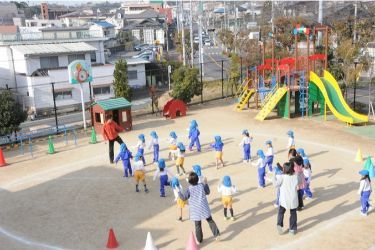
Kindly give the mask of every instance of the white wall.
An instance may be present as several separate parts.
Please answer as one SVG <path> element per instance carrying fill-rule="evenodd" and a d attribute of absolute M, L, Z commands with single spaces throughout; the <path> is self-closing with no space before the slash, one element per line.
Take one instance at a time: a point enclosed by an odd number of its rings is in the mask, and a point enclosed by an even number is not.
<path fill-rule="evenodd" d="M 131 80 L 129 78 L 129 85 L 132 87 L 142 87 L 146 86 L 146 79 L 145 68 L 145 64 L 140 64 L 138 65 L 128 65 L 128 71 L 135 70 L 137 70 L 137 79 Z"/>
<path fill-rule="evenodd" d="M 14 72 L 13 64 L 12 60 L 11 51 L 9 47 L 0 47 L 0 56 L 1 54 L 0 61 L 0 88 L 5 88 L 8 83 L 8 87 L 12 88 L 15 87 Z"/>
<path fill-rule="evenodd" d="M 103 41 L 88 41 L 86 43 L 96 48 L 97 49 L 96 54 L 97 63 L 103 63 L 104 65 L 105 61 L 104 46 L 104 45 Z"/>

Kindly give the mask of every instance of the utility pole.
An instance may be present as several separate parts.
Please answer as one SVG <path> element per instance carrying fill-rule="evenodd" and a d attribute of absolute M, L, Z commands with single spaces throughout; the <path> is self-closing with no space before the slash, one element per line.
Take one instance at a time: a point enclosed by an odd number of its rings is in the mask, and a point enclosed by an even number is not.
<path fill-rule="evenodd" d="M 271 1 L 271 32 L 274 33 L 274 1 Z"/>
<path fill-rule="evenodd" d="M 354 29 L 353 34 L 353 41 L 354 45 L 356 43 L 357 33 L 356 27 L 357 25 L 357 4 L 355 1 L 354 6 L 354 24 L 353 31 Z"/>
<path fill-rule="evenodd" d="M 323 0 L 319 0 L 319 6 L 318 19 L 318 23 L 321 24 L 323 23 Z M 321 45 L 322 43 L 322 33 L 320 30 L 318 33 L 318 45 Z"/>
<path fill-rule="evenodd" d="M 201 14 L 203 13 L 200 13 L 199 18 L 199 25 L 198 23 L 199 29 L 199 61 L 202 66 L 201 65 L 201 69 L 202 73 L 200 74 L 204 75 L 204 70 L 203 63 L 204 65 L 203 56 L 203 48 L 202 31 L 202 19 Z"/>
<path fill-rule="evenodd" d="M 177 27 L 177 31 L 179 35 L 180 29 L 180 17 L 179 4 L 178 0 L 176 0 L 176 11 Z"/>
<path fill-rule="evenodd" d="M 182 45 L 183 53 L 182 51 L 183 55 L 183 65 L 186 66 L 186 56 L 185 39 L 184 22 L 184 16 L 183 1 L 181 1 L 181 6 L 182 18 L 181 22 L 182 20 Z"/>
<path fill-rule="evenodd" d="M 190 38 L 191 54 L 191 67 L 195 66 L 194 65 L 194 48 L 193 44 L 194 46 L 193 39 L 193 11 L 192 0 L 190 0 Z"/>

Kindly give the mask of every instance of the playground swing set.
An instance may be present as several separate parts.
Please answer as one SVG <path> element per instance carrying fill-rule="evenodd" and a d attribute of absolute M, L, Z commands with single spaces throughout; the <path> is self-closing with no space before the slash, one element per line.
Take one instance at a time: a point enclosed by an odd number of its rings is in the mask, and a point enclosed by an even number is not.
<path fill-rule="evenodd" d="M 294 57 L 289 57 L 276 60 L 274 54 L 274 37 L 271 32 L 272 42 L 272 58 L 264 59 L 264 48 L 263 51 L 263 64 L 250 68 L 245 79 L 237 92 L 238 100 L 234 110 L 241 111 L 249 104 L 251 97 L 254 97 L 255 108 L 260 110 L 254 119 L 262 121 L 276 108 L 278 116 L 285 118 L 291 118 L 291 111 L 294 110 L 293 116 L 311 116 L 316 113 L 323 115 L 326 121 L 327 106 L 335 117 L 348 125 L 359 124 L 367 124 L 369 119 L 367 115 L 360 114 L 352 110 L 346 102 L 342 94 L 339 86 L 336 80 L 327 69 L 327 64 L 329 27 L 324 25 L 318 25 L 312 28 L 312 29 L 297 25 L 293 32 L 295 43 Z M 316 52 L 316 38 L 318 32 L 322 32 L 325 36 L 324 43 L 324 53 L 320 54 Z M 307 45 L 307 56 L 299 56 L 298 40 L 300 36 L 305 36 Z M 313 44 L 313 52 L 310 56 L 310 44 L 311 40 Z M 294 97 L 294 109 L 290 106 Z"/>

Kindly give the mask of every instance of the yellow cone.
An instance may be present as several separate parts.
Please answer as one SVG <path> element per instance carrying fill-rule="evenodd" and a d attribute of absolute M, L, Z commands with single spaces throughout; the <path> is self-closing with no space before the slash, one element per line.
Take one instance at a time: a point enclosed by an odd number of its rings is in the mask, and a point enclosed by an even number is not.
<path fill-rule="evenodd" d="M 362 162 L 363 161 L 363 157 L 362 153 L 360 149 L 358 149 L 355 159 L 355 162 Z"/>

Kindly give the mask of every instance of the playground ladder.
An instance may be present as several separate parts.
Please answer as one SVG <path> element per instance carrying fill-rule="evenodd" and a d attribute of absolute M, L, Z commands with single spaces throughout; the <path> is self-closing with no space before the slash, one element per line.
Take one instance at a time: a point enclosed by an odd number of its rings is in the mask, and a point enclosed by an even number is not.
<path fill-rule="evenodd" d="M 239 98 L 242 96 L 243 92 L 245 92 L 248 88 L 248 84 L 251 79 L 247 78 L 245 78 L 241 85 L 238 89 L 236 93 L 236 97 Z"/>
<path fill-rule="evenodd" d="M 246 89 L 242 94 L 240 98 L 240 100 L 236 105 L 236 111 L 240 111 L 244 108 L 246 104 L 249 100 L 251 96 L 255 93 L 255 90 L 252 88 L 250 88 L 250 89 L 246 87 Z"/>
<path fill-rule="evenodd" d="M 275 92 L 269 99 L 266 103 L 262 109 L 257 115 L 255 118 L 256 120 L 263 121 L 268 115 L 276 106 L 282 98 L 287 92 L 287 87 L 279 87 Z"/>

